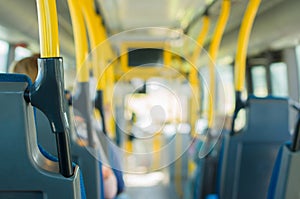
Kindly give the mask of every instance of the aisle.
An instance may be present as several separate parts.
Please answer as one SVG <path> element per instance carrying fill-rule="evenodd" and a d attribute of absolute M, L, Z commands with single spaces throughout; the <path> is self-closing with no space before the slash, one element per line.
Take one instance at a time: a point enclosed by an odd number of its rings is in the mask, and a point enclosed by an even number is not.
<path fill-rule="evenodd" d="M 148 187 L 129 187 L 126 192 L 130 199 L 171 199 L 176 199 L 177 196 L 175 194 L 169 187 L 168 185 L 154 185 L 156 186 Z"/>
<path fill-rule="evenodd" d="M 166 174 L 162 172 L 152 172 L 154 173 L 142 174 L 135 175 L 133 174 L 128 174 L 126 175 L 125 179 L 127 186 L 126 191 L 126 195 L 131 199 L 154 199 L 152 198 L 159 199 L 177 199 L 177 197 L 173 189 L 172 191 L 168 183 L 167 178 L 168 178 Z"/>

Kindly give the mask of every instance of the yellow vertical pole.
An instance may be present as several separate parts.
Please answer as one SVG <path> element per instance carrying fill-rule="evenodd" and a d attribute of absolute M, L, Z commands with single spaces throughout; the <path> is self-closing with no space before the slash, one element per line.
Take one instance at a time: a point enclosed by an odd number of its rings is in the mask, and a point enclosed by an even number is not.
<path fill-rule="evenodd" d="M 39 28 L 40 48 L 41 58 L 45 58 L 43 60 L 44 64 L 42 64 L 44 68 L 54 67 L 55 72 L 61 73 L 62 69 L 63 70 L 62 59 L 58 57 L 60 56 L 59 47 L 58 20 L 57 21 L 56 0 L 36 0 L 37 6 Z M 65 121 L 58 122 L 52 121 L 51 122 L 53 125 L 52 131 L 54 132 L 56 137 L 57 151 L 59 167 L 59 172 L 65 177 L 71 177 L 73 174 L 72 164 L 72 160 L 70 152 L 69 134 Z M 65 113 L 63 97 L 63 89 L 64 84 L 62 83 L 63 79 L 62 74 L 56 74 L 56 78 L 45 78 L 50 80 L 49 84 L 60 84 L 60 85 L 57 91 L 58 97 L 54 98 L 53 106 L 57 103 L 61 105 L 58 109 L 55 114 L 61 114 Z M 38 96 L 38 90 L 43 87 L 39 87 L 32 92 L 37 94 L 30 96 L 34 98 Z M 62 68 L 56 68 L 56 63 L 60 65 L 57 65 Z M 55 58 L 58 62 L 52 62 Z M 30 101 L 34 106 L 35 102 Z M 60 118 L 60 120 L 64 120 L 66 118 Z M 47 119 L 52 120 L 51 117 Z M 49 62 L 47 61 L 52 60 Z"/>
<path fill-rule="evenodd" d="M 238 39 L 237 50 L 235 61 L 235 108 L 232 121 L 232 129 L 231 134 L 234 134 L 234 130 L 235 120 L 239 111 L 239 110 L 243 108 L 244 104 L 242 100 L 241 94 L 244 88 L 245 80 L 246 67 L 246 63 L 247 49 L 250 37 L 251 30 L 253 25 L 254 19 L 256 15 L 258 9 L 261 2 L 261 0 L 251 0 L 248 4 L 241 26 Z"/>
<path fill-rule="evenodd" d="M 215 65 L 217 57 L 217 55 L 224 31 L 229 17 L 231 4 L 230 0 L 223 0 L 222 5 L 221 12 L 217 23 L 209 50 L 210 59 L 209 66 L 210 81 L 209 84 L 209 98 L 208 103 L 209 101 L 208 110 L 208 127 L 210 128 L 213 126 L 214 114 L 215 90 L 215 80 L 216 82 L 215 75 Z"/>
<path fill-rule="evenodd" d="M 204 16 L 203 19 L 202 23 L 203 23 L 201 32 L 199 34 L 197 40 L 197 45 L 195 49 L 191 59 L 192 63 L 190 70 L 189 79 L 191 85 L 192 91 L 192 96 L 190 108 L 190 113 L 191 133 L 193 137 L 196 135 L 195 128 L 196 120 L 198 119 L 200 108 L 199 110 L 200 96 L 200 90 L 199 86 L 200 82 L 199 81 L 198 74 L 197 59 L 200 54 L 204 44 L 205 39 L 208 33 L 210 24 L 210 20 L 208 16 Z"/>
<path fill-rule="evenodd" d="M 37 0 L 38 14 L 39 29 L 40 45 L 40 50 L 41 56 L 42 58 L 53 57 L 58 57 L 60 56 L 59 47 L 58 24 L 56 6 L 56 1 L 54 0 Z"/>
<path fill-rule="evenodd" d="M 91 39 L 91 47 L 93 51 L 93 65 L 94 73 L 98 81 L 97 84 L 97 90 L 103 90 L 103 95 L 104 107 L 108 108 L 112 108 L 113 91 L 114 81 L 114 72 L 113 65 L 109 66 L 105 66 L 112 57 L 112 54 L 110 46 L 108 43 L 105 43 L 107 36 L 105 32 L 105 28 L 103 26 L 101 22 L 101 17 L 95 13 L 93 6 L 93 1 L 91 0 L 81 1 L 81 6 L 84 17 L 87 25 L 88 33 Z M 114 119 L 112 114 L 111 117 L 107 118 L 108 124 L 107 129 L 111 137 L 115 137 L 115 124 Z M 96 48 L 104 41 L 102 48 Z"/>
<path fill-rule="evenodd" d="M 77 76 L 79 82 L 88 82 L 89 80 L 89 71 L 88 67 L 85 63 L 88 53 L 88 49 L 87 38 L 84 20 L 81 11 L 79 2 L 76 0 L 68 0 L 69 7 L 71 16 L 73 29 L 75 45 L 76 62 Z"/>
<path fill-rule="evenodd" d="M 245 79 L 246 61 L 247 49 L 250 37 L 250 35 L 254 20 L 255 17 L 260 4 L 261 0 L 250 0 L 246 11 L 242 23 L 239 34 L 237 47 L 237 51 L 235 59 L 235 87 L 236 91 L 241 91 L 244 89 Z"/>
<path fill-rule="evenodd" d="M 133 144 L 131 140 L 130 142 L 128 135 L 125 142 L 124 150 L 125 148 L 126 153 L 127 153 L 131 154 L 133 151 Z"/>
<path fill-rule="evenodd" d="M 197 45 L 192 56 L 192 60 L 191 60 L 194 65 L 196 65 L 197 58 L 198 58 L 202 50 L 204 42 L 209 30 L 210 24 L 210 19 L 208 15 L 204 15 L 206 16 L 203 16 L 202 24 L 202 29 L 198 36 L 196 41 L 197 43 Z M 194 77 L 193 75 L 192 77 Z"/>
<path fill-rule="evenodd" d="M 161 142 L 162 134 L 163 133 L 159 132 L 155 134 L 153 138 L 153 163 L 152 168 L 155 170 L 159 169 L 160 165 L 160 161 L 161 161 L 160 151 L 162 144 Z"/>

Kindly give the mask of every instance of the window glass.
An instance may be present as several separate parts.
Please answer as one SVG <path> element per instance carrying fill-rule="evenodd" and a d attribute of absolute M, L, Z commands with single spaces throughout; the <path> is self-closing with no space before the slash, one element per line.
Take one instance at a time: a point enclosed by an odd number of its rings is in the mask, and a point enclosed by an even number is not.
<path fill-rule="evenodd" d="M 267 83 L 266 76 L 266 68 L 263 66 L 254 66 L 253 68 L 252 66 L 251 73 L 253 85 L 253 91 L 255 96 L 264 97 L 268 95 Z"/>
<path fill-rule="evenodd" d="M 299 44 L 296 48 L 297 63 L 298 65 L 298 77 L 300 77 L 300 69 L 299 71 L 300 67 L 300 46 Z"/>
<path fill-rule="evenodd" d="M 270 68 L 271 76 L 272 90 L 272 94 L 276 96 L 284 96 L 282 97 L 288 96 L 288 90 L 287 71 L 287 66 L 285 63 L 281 62 L 277 63 L 275 63 L 271 64 Z"/>
<path fill-rule="evenodd" d="M 6 72 L 7 65 L 7 61 L 9 48 L 9 44 L 6 42 L 0 40 L 0 72 Z"/>
<path fill-rule="evenodd" d="M 31 51 L 23 47 L 18 46 L 18 47 L 15 48 L 15 61 L 18 61 L 26 57 L 32 56 L 30 55 L 32 54 Z"/>
<path fill-rule="evenodd" d="M 298 64 L 299 66 L 300 62 L 300 46 L 299 44 L 296 48 L 296 53 Z"/>
<path fill-rule="evenodd" d="M 224 104 L 225 106 L 225 112 L 228 114 L 232 114 L 234 110 L 235 93 L 234 90 L 234 76 L 233 69 L 232 65 L 223 65 L 221 66 L 217 66 L 217 69 L 219 73 L 222 77 L 222 86 L 219 85 L 217 91 L 220 92 L 225 92 L 225 101 L 222 100 L 217 100 L 218 106 L 219 107 L 224 107 Z M 223 96 L 222 95 L 217 93 L 217 99 L 219 99 L 218 96 Z M 220 89 L 224 89 L 224 91 L 220 91 Z"/>

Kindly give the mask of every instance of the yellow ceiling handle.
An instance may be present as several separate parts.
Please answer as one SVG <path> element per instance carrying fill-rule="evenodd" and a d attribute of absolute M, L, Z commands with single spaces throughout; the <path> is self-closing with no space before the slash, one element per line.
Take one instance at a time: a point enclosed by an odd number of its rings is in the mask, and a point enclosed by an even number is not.
<path fill-rule="evenodd" d="M 235 61 L 235 90 L 241 92 L 244 88 L 245 80 L 246 60 L 247 50 L 251 31 L 256 14 L 260 4 L 261 0 L 250 0 L 242 22 L 239 34 L 237 47 L 237 51 Z"/>
<path fill-rule="evenodd" d="M 88 66 L 85 62 L 88 54 L 88 48 L 86 30 L 84 20 L 80 6 L 79 1 L 75 0 L 68 0 L 69 10 L 70 8 L 70 13 L 72 21 L 73 30 L 75 45 L 76 62 L 76 66 L 78 82 L 88 82 L 89 78 L 89 70 Z"/>
<path fill-rule="evenodd" d="M 210 80 L 209 85 L 208 116 L 208 127 L 211 128 L 213 124 L 214 113 L 214 109 L 215 83 L 215 65 L 219 48 L 221 43 L 222 38 L 229 16 L 230 12 L 231 2 L 230 0 L 223 0 L 222 5 L 222 6 L 216 27 L 214 33 L 209 50 L 210 59 L 209 68 Z"/>
<path fill-rule="evenodd" d="M 56 1 L 54 0 L 36 0 L 38 9 L 38 18 L 39 28 L 40 48 L 41 58 L 54 57 L 58 57 L 60 56 L 59 47 L 58 24 L 56 6 Z"/>

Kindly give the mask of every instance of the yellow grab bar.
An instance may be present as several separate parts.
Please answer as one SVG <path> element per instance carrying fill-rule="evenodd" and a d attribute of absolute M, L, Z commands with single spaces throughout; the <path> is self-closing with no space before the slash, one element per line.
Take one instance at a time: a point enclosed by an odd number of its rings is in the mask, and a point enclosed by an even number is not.
<path fill-rule="evenodd" d="M 202 23 L 202 28 L 198 36 L 197 40 L 197 44 L 194 53 L 192 54 L 191 61 L 191 66 L 190 70 L 189 79 L 194 96 L 194 99 L 192 99 L 191 104 L 190 110 L 191 115 L 190 116 L 190 120 L 192 127 L 192 132 L 191 130 L 193 137 L 195 134 L 195 128 L 194 126 L 198 117 L 199 109 L 196 104 L 199 102 L 200 93 L 199 82 L 198 74 L 197 59 L 200 54 L 204 44 L 205 39 L 209 30 L 210 22 L 210 18 L 206 14 L 203 18 Z"/>
<path fill-rule="evenodd" d="M 80 1 L 80 3 L 82 10 L 83 15 L 86 23 L 90 41 L 92 51 L 94 49 L 95 49 L 100 42 L 99 31 L 97 23 L 100 22 L 96 20 L 96 14 L 93 9 L 93 3 L 91 0 L 87 0 L 85 1 Z"/>
<path fill-rule="evenodd" d="M 215 83 L 215 65 L 217 57 L 217 55 L 220 45 L 225 28 L 229 17 L 231 4 L 230 0 L 223 0 L 222 5 L 221 11 L 212 40 L 209 50 L 210 59 L 209 68 L 210 77 L 209 88 L 209 97 L 208 104 L 209 102 L 208 109 L 208 127 L 211 128 L 213 124 L 214 113 L 214 109 Z"/>
<path fill-rule="evenodd" d="M 58 57 L 60 56 L 59 47 L 58 24 L 56 6 L 56 1 L 54 0 L 36 0 L 38 9 L 38 18 L 39 28 L 40 48 L 41 58 L 54 57 Z"/>
<path fill-rule="evenodd" d="M 237 48 L 237 52 L 235 60 L 235 87 L 236 91 L 242 91 L 244 87 L 245 81 L 246 60 L 247 50 L 248 45 L 250 37 L 250 34 L 256 14 L 260 4 L 261 0 L 250 0 L 246 11 L 242 22 L 239 34 Z"/>
<path fill-rule="evenodd" d="M 97 90 L 104 90 L 106 81 L 105 78 L 105 74 L 104 67 L 106 66 L 103 66 L 102 70 L 99 68 L 100 62 L 99 57 L 99 53 L 101 53 L 97 47 L 100 43 L 106 40 L 106 35 L 104 30 L 101 26 L 101 18 L 95 12 L 93 6 L 93 1 L 89 0 L 85 1 L 81 1 L 81 4 L 83 15 L 85 19 L 90 40 L 91 48 L 93 52 L 94 49 L 93 56 L 93 68 L 95 76 L 98 78 L 101 76 L 100 82 L 98 80 L 97 86 Z M 101 74 L 102 72 L 103 72 L 102 77 Z M 105 64 L 104 61 L 103 64 Z"/>
<path fill-rule="evenodd" d="M 68 4 L 69 6 L 73 29 L 75 45 L 76 63 L 77 74 L 78 82 L 88 82 L 89 78 L 89 70 L 88 66 L 85 62 L 88 54 L 88 48 L 86 30 L 84 21 L 80 6 L 79 1 L 75 0 L 68 0 Z"/>
<path fill-rule="evenodd" d="M 104 26 L 103 28 L 101 17 L 97 15 L 93 7 L 93 0 L 88 0 L 86 1 L 82 1 L 81 6 L 83 15 L 86 23 L 89 36 L 90 40 L 91 48 L 93 51 L 93 68 L 95 77 L 100 79 L 97 84 L 97 90 L 103 90 L 104 105 L 108 105 L 113 97 L 113 93 L 112 92 L 114 84 L 114 71 L 112 66 L 105 68 L 106 66 L 109 54 L 111 51 L 109 43 L 104 43 L 101 49 L 97 47 L 100 43 L 104 42 L 107 38 L 106 32 Z M 114 129 L 115 124 L 113 118 L 109 118 L 108 132 L 115 132 L 115 127 Z M 104 60 L 102 62 L 100 58 Z"/>
<path fill-rule="evenodd" d="M 192 66 L 190 72 L 190 81 L 192 85 L 198 85 L 198 73 L 196 65 L 197 59 L 200 54 L 202 50 L 205 39 L 209 30 L 210 24 L 210 19 L 208 16 L 204 16 L 203 19 L 203 26 L 201 31 L 199 35 L 198 36 L 197 41 L 197 45 L 195 50 L 192 56 Z"/>
<path fill-rule="evenodd" d="M 97 29 L 99 33 L 98 34 L 100 38 L 100 39 L 99 43 L 105 42 L 103 44 L 103 48 L 104 48 L 101 52 L 101 54 L 104 54 L 105 61 L 102 63 L 104 64 L 102 69 L 98 69 L 99 72 L 98 72 L 97 76 L 100 77 L 101 73 L 103 73 L 100 80 L 97 85 L 97 90 L 105 90 L 105 89 L 107 86 L 109 79 L 109 71 L 111 71 L 113 72 L 112 66 L 108 66 L 106 65 L 108 62 L 109 57 L 112 58 L 113 56 L 112 50 L 110 44 L 107 40 L 107 36 L 105 28 L 103 25 L 101 16 L 97 15 L 96 17 L 97 21 Z M 110 80 L 113 82 L 114 82 L 114 78 Z"/>
<path fill-rule="evenodd" d="M 197 45 L 195 50 L 192 56 L 192 60 L 191 60 L 194 65 L 196 64 L 197 59 L 200 54 L 202 50 L 205 39 L 209 30 L 210 24 L 210 19 L 208 15 L 203 16 L 202 25 L 203 23 L 201 31 L 198 36 L 197 39 Z"/>

